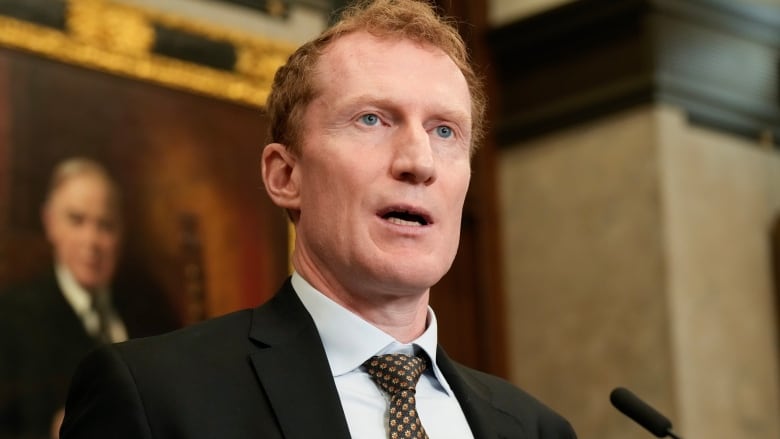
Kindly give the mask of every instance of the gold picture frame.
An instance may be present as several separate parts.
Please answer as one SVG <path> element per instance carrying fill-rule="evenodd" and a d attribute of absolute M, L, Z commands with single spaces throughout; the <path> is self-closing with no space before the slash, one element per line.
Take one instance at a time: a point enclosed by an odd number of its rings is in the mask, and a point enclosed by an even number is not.
<path fill-rule="evenodd" d="M 291 43 L 267 39 L 136 7 L 105 0 L 67 0 L 65 4 L 66 16 L 64 31 L 5 16 L 0 15 L 0 46 L 26 51 L 67 63 L 228 100 L 262 108 L 268 95 L 274 73 L 296 47 Z M 152 51 L 155 39 L 155 24 L 231 45 L 235 52 L 236 60 L 232 72 L 157 54 Z"/>

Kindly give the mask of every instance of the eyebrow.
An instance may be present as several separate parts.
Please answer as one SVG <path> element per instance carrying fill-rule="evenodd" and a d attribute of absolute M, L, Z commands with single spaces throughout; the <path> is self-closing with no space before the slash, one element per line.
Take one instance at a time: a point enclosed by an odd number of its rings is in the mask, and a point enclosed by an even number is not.
<path fill-rule="evenodd" d="M 371 94 L 364 94 L 351 97 L 347 98 L 342 101 L 344 107 L 350 107 L 364 105 L 373 105 L 383 107 L 394 106 L 398 106 L 390 99 Z"/>

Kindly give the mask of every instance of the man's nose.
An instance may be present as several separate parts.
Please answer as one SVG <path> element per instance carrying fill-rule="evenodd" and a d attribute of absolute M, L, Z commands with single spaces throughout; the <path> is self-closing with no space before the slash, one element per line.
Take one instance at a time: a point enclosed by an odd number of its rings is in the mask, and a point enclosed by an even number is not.
<path fill-rule="evenodd" d="M 433 150 L 428 132 L 422 127 L 406 126 L 398 132 L 395 140 L 393 161 L 391 170 L 394 178 L 415 184 L 431 184 L 436 178 L 436 170 Z"/>
<path fill-rule="evenodd" d="M 98 225 L 88 222 L 83 225 L 81 232 L 81 237 L 84 243 L 91 247 L 97 247 L 100 242 L 103 238 L 103 233 Z"/>

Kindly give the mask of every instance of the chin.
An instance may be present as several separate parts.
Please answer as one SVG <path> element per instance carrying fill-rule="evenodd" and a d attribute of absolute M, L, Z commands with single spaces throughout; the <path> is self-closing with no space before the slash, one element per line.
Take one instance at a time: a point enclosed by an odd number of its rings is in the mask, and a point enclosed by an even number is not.
<path fill-rule="evenodd" d="M 77 276 L 76 280 L 79 284 L 81 286 L 86 289 L 95 289 L 100 288 L 106 286 L 106 282 L 101 279 L 102 278 L 98 278 L 91 276 L 87 276 L 79 278 Z"/>
<path fill-rule="evenodd" d="M 405 289 L 416 290 L 427 290 L 440 281 L 446 272 L 442 270 L 437 271 L 428 269 L 421 271 L 419 265 L 405 270 L 400 267 L 394 267 L 395 269 L 390 275 L 391 281 Z"/>

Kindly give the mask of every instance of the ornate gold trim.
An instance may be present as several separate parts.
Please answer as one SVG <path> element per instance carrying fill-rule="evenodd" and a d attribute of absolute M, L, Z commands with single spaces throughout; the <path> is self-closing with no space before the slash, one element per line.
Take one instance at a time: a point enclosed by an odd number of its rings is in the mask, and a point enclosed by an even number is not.
<path fill-rule="evenodd" d="M 292 44 L 263 39 L 175 17 L 105 0 L 68 0 L 67 5 L 67 30 L 64 32 L 0 15 L 0 45 L 30 52 L 67 63 L 215 97 L 257 107 L 263 106 L 269 92 L 274 73 L 296 47 Z M 154 42 L 154 23 L 231 44 L 236 49 L 237 59 L 234 71 L 224 71 L 151 53 Z"/>

